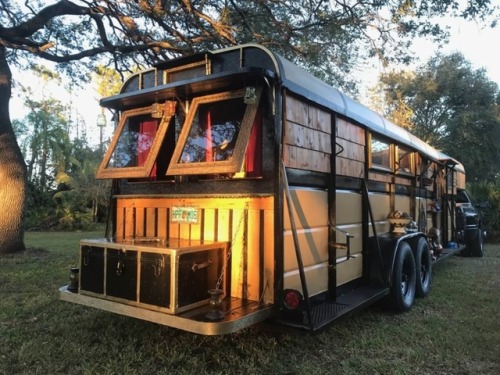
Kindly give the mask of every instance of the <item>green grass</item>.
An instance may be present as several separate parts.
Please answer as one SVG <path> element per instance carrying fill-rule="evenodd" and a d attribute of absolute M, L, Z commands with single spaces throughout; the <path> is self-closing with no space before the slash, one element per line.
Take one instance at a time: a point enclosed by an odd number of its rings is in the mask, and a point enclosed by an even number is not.
<path fill-rule="evenodd" d="M 500 245 L 486 245 L 484 259 L 455 257 L 435 268 L 431 293 L 427 298 L 417 301 L 412 310 L 405 314 L 392 314 L 377 305 L 336 323 L 324 332 L 313 336 L 293 331 L 280 330 L 268 322 L 230 335 L 209 337 L 192 334 L 162 326 L 64 302 L 58 300 L 58 287 L 67 283 L 69 267 L 78 263 L 78 239 L 98 237 L 103 233 L 53 233 L 27 233 L 26 242 L 30 249 L 22 253 L 0 257 L 0 374 L 279 374 L 500 374 Z"/>

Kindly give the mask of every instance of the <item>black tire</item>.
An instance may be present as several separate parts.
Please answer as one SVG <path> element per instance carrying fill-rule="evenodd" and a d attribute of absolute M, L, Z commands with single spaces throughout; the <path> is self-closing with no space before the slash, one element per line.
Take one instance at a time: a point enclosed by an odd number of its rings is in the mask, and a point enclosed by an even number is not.
<path fill-rule="evenodd" d="M 432 279 L 432 260 L 430 248 L 428 243 L 425 238 L 420 238 L 417 244 L 415 255 L 415 264 L 417 273 L 416 280 L 416 297 L 422 298 L 428 295 L 430 290 Z"/>
<path fill-rule="evenodd" d="M 477 257 L 483 257 L 483 246 L 482 231 L 479 227 L 475 229 L 467 229 L 465 235 L 466 248 L 465 253 L 466 256 Z"/>
<path fill-rule="evenodd" d="M 396 255 L 394 264 L 392 282 L 390 296 L 390 307 L 397 312 L 404 312 L 410 310 L 414 303 L 416 287 L 416 271 L 415 262 L 412 250 L 408 243 L 403 241 L 399 245 Z"/>

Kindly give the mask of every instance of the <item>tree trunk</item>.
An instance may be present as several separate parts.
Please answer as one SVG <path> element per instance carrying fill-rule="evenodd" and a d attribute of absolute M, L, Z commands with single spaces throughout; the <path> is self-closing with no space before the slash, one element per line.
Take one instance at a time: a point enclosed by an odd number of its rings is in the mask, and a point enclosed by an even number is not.
<path fill-rule="evenodd" d="M 24 217 L 26 190 L 26 178 L 27 174 L 26 167 L 21 151 L 16 141 L 10 118 L 9 107 L 12 79 L 10 70 L 6 59 L 5 48 L 0 45 L 0 253 L 9 253 L 24 250 Z"/>

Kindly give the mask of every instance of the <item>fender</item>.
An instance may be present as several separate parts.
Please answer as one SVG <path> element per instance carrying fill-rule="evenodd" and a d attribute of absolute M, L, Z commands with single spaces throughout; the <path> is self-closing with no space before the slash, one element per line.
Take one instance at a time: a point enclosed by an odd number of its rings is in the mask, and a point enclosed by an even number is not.
<path fill-rule="evenodd" d="M 377 249 L 377 246 L 375 237 L 370 237 L 369 242 L 369 255 L 371 264 L 369 278 L 373 281 L 377 281 L 378 283 L 385 284 L 390 287 L 392 283 L 394 264 L 398 247 L 401 241 L 406 241 L 412 249 L 414 255 L 415 255 L 417 244 L 420 238 L 426 238 L 425 234 L 421 232 L 416 232 L 403 235 L 395 235 L 392 233 L 386 233 L 378 236 L 378 242 L 380 245 L 381 256 L 383 264 L 383 267 L 380 266 L 380 262 L 376 253 Z"/>

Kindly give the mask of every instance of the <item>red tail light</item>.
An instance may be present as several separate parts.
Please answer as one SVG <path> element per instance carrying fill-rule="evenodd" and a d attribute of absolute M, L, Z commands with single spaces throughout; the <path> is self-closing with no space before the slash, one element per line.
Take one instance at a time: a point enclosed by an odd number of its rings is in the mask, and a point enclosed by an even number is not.
<path fill-rule="evenodd" d="M 301 293 L 296 290 L 288 289 L 284 291 L 284 295 L 283 300 L 284 306 L 290 310 L 294 310 L 298 309 L 301 305 L 303 300 Z"/>

